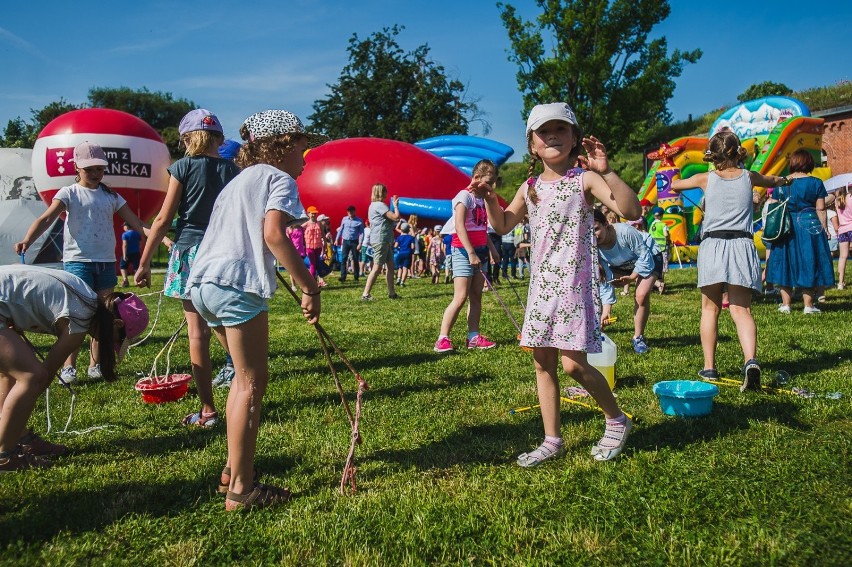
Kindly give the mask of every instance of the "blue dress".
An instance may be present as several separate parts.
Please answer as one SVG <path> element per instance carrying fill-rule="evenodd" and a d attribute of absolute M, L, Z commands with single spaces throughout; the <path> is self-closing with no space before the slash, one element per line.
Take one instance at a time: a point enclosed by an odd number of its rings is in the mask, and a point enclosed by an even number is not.
<path fill-rule="evenodd" d="M 782 241 L 773 242 L 767 268 L 766 281 L 783 287 L 794 287 L 803 289 L 833 286 L 835 282 L 833 265 L 827 237 L 820 224 L 815 208 L 817 199 L 826 197 L 827 193 L 822 181 L 814 176 L 795 178 L 790 186 L 776 189 L 773 198 L 780 200 L 789 197 L 788 210 L 791 214 L 792 226 L 792 233 Z"/>

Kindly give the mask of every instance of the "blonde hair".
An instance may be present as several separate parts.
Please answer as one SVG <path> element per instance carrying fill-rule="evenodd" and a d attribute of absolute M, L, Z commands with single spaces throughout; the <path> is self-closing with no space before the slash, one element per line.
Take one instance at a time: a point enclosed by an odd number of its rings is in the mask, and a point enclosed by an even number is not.
<path fill-rule="evenodd" d="M 242 169 L 259 164 L 267 164 L 274 165 L 279 163 L 295 149 L 296 142 L 301 138 L 306 138 L 305 134 L 299 133 L 287 133 L 248 141 L 241 147 L 234 161 Z M 240 133 L 244 140 L 249 140 L 249 133 L 244 124 L 240 129 Z"/>
<path fill-rule="evenodd" d="M 708 142 L 708 146 L 703 158 L 705 162 L 712 163 L 716 170 L 722 170 L 731 167 L 740 167 L 740 163 L 746 158 L 747 153 L 746 149 L 742 147 L 739 139 L 733 131 L 727 130 L 719 132 L 712 136 Z"/>
<path fill-rule="evenodd" d="M 217 151 L 219 147 L 224 143 L 224 137 L 221 133 L 208 130 L 196 130 L 184 134 L 179 138 L 185 147 L 185 155 L 190 157 L 204 155 Z"/>
<path fill-rule="evenodd" d="M 534 131 L 530 131 L 527 136 L 527 143 L 530 160 L 528 171 L 527 193 L 532 203 L 537 204 L 539 199 L 535 189 L 535 181 L 534 174 L 540 158 L 533 152 L 532 145 L 532 139 Z M 582 150 L 583 130 L 578 126 L 570 123 L 575 139 L 575 144 L 569 155 L 569 162 L 573 166 L 576 162 Z"/>
<path fill-rule="evenodd" d="M 387 187 L 380 183 L 377 183 L 373 185 L 371 192 L 371 201 L 374 202 L 383 201 L 383 200 L 387 193 Z"/>
<path fill-rule="evenodd" d="M 837 189 L 835 193 L 835 209 L 839 212 L 845 210 L 848 193 L 848 186 L 844 185 Z"/>

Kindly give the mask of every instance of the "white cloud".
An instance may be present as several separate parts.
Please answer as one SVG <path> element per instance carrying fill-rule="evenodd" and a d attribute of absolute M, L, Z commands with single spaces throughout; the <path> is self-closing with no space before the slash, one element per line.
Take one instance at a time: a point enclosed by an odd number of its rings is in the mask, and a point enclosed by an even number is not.
<path fill-rule="evenodd" d="M 33 44 L 5 29 L 0 26 L 0 41 L 8 43 L 20 50 L 28 53 L 44 61 L 50 61 L 50 59 L 36 48 Z"/>

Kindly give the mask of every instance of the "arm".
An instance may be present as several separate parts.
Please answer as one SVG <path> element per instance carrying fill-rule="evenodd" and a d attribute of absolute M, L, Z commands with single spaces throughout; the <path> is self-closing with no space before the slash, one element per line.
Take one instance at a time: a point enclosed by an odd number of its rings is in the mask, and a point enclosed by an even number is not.
<path fill-rule="evenodd" d="M 398 204 L 399 200 L 399 196 L 392 197 L 393 210 L 389 211 L 385 213 L 385 217 L 390 220 L 395 221 L 399 221 L 401 217 L 399 210 L 399 206 Z"/>
<path fill-rule="evenodd" d="M 467 207 L 460 202 L 456 204 L 453 213 L 456 233 L 468 255 L 468 261 L 472 267 L 478 267 L 480 263 L 479 259 L 469 238 L 465 225 L 465 218 L 467 211 Z"/>
<path fill-rule="evenodd" d="M 30 246 L 56 219 L 66 208 L 63 202 L 54 198 L 48 209 L 31 224 L 23 240 L 15 244 L 15 250 L 18 255 L 25 253 Z"/>
<path fill-rule="evenodd" d="M 126 261 L 128 258 L 127 252 L 128 250 L 128 244 L 127 240 L 123 239 L 122 240 L 122 259 Z"/>
<path fill-rule="evenodd" d="M 789 185 L 791 184 L 791 180 L 786 177 L 781 177 L 773 175 L 767 176 L 761 174 L 750 170 L 748 170 L 752 185 L 762 187 L 779 187 Z"/>
<path fill-rule="evenodd" d="M 834 228 L 835 232 L 835 234 L 839 234 L 839 226 L 840 228 L 839 221 L 839 217 L 835 214 L 831 219 L 831 223 Z"/>
<path fill-rule="evenodd" d="M 679 192 L 694 188 L 706 189 L 709 175 L 708 173 L 701 173 L 692 176 L 687 179 L 678 179 L 672 180 L 671 187 L 671 191 Z"/>
<path fill-rule="evenodd" d="M 524 197 L 524 192 L 527 181 L 525 181 L 519 188 L 511 203 L 504 210 L 500 207 L 497 195 L 493 190 L 489 190 L 484 197 L 488 219 L 497 234 L 503 235 L 513 230 L 515 226 L 521 222 L 527 213 L 527 209 Z"/>
<path fill-rule="evenodd" d="M 825 206 L 825 199 L 821 197 L 816 200 L 815 207 L 816 213 L 821 225 L 824 232 L 828 238 L 827 217 Z"/>
<path fill-rule="evenodd" d="M 599 175 L 584 175 L 584 181 L 590 193 L 603 204 L 615 211 L 621 216 L 629 220 L 637 220 L 641 215 L 642 211 L 637 196 L 629 186 L 610 168 L 605 145 L 593 135 L 583 139 L 582 144 L 587 153 L 587 160 L 590 171 Z"/>
<path fill-rule="evenodd" d="M 308 270 L 286 233 L 287 222 L 291 220 L 290 216 L 281 211 L 272 209 L 266 212 L 263 224 L 264 241 L 279 263 L 285 267 L 302 291 L 301 306 L 304 315 L 310 324 L 318 323 L 321 309 L 320 289 Z"/>
<path fill-rule="evenodd" d="M 82 344 L 85 337 L 85 333 L 69 333 L 69 326 L 67 318 L 62 317 L 56 321 L 55 326 L 58 335 L 58 339 L 51 348 L 44 360 L 42 364 L 46 369 L 49 376 L 53 377 L 64 364 L 64 362 L 70 354 L 76 351 Z M 105 345 L 101 348 L 112 348 L 112 345 Z"/>
<path fill-rule="evenodd" d="M 165 199 L 160 211 L 155 218 L 148 233 L 150 237 L 146 242 L 134 279 L 138 286 L 146 287 L 150 286 L 150 264 L 159 243 L 165 236 L 169 228 L 171 221 L 177 210 L 182 196 L 183 186 L 176 178 L 170 177 L 169 185 Z"/>

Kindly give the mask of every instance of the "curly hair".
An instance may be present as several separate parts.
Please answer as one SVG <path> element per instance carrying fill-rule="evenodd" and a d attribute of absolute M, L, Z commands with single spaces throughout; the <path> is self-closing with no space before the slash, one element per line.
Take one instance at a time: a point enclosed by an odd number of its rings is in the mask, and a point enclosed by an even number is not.
<path fill-rule="evenodd" d="M 746 149 L 742 147 L 739 139 L 733 131 L 727 130 L 723 130 L 713 135 L 708 142 L 708 146 L 703 158 L 705 162 L 712 163 L 716 170 L 721 170 L 732 167 L 739 167 L 741 162 L 746 158 L 747 154 Z"/>
<path fill-rule="evenodd" d="M 279 163 L 290 153 L 294 150 L 297 140 L 308 137 L 302 133 L 290 133 L 250 140 L 250 134 L 244 124 L 240 130 L 240 135 L 246 142 L 240 149 L 235 159 L 236 165 L 242 169 L 259 164 L 274 164 Z"/>

